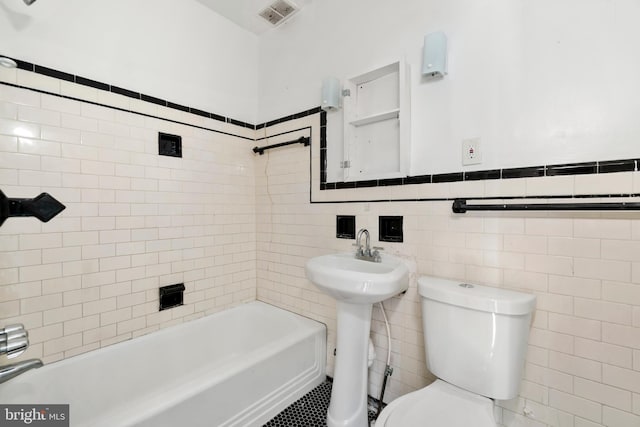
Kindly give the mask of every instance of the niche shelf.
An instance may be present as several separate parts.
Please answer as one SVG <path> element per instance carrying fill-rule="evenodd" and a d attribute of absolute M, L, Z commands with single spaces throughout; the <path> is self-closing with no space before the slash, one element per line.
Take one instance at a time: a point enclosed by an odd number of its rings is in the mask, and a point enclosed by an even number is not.
<path fill-rule="evenodd" d="M 347 80 L 344 85 L 347 92 L 343 101 L 344 127 L 344 181 L 353 181 L 392 178 L 407 176 L 409 169 L 410 141 L 410 125 L 409 70 L 404 61 L 400 60 Z"/>

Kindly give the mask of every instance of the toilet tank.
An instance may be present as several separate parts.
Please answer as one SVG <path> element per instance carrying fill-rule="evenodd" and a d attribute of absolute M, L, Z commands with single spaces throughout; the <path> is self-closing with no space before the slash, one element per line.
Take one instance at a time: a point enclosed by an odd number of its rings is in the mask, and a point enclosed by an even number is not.
<path fill-rule="evenodd" d="M 523 370 L 532 313 L 535 306 L 535 296 L 529 294 L 502 289 L 425 276 L 418 279 L 418 289 L 421 299 L 427 367 L 434 375 L 447 382 L 472 392 L 495 399 L 506 400 L 517 396 Z"/>

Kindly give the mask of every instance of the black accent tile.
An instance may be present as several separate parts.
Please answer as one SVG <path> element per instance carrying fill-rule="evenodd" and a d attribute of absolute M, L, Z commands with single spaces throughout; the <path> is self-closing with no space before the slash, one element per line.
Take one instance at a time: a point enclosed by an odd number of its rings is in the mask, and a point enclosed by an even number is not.
<path fill-rule="evenodd" d="M 325 170 L 321 170 L 320 173 L 320 182 L 323 184 L 325 184 L 327 180 L 327 171 Z"/>
<path fill-rule="evenodd" d="M 326 141 L 327 137 L 327 127 L 323 126 L 324 127 L 320 127 L 320 136 L 322 142 L 322 140 Z"/>
<path fill-rule="evenodd" d="M 327 188 L 327 183 L 325 182 L 321 182 L 320 185 L 320 190 L 326 190 Z"/>
<path fill-rule="evenodd" d="M 390 186 L 403 185 L 403 178 L 387 178 L 389 179 L 384 179 L 378 180 L 378 185 L 381 186 Z"/>
<path fill-rule="evenodd" d="M 34 71 L 39 74 L 45 75 L 51 77 L 71 82 L 75 82 L 75 76 L 71 74 L 56 70 L 41 66 L 35 65 Z"/>
<path fill-rule="evenodd" d="M 182 140 L 181 136 L 177 135 L 168 134 L 160 132 L 159 131 L 158 138 L 159 155 L 169 156 L 174 157 L 182 157 Z"/>
<path fill-rule="evenodd" d="M 159 105 L 163 106 L 167 106 L 167 101 L 151 96 L 143 94 L 141 94 L 140 97 L 141 100 Z"/>
<path fill-rule="evenodd" d="M 336 238 L 349 239 L 355 239 L 355 226 L 356 220 L 355 216 L 351 215 L 336 215 Z"/>
<path fill-rule="evenodd" d="M 237 126 L 244 127 L 251 127 L 253 126 L 248 124 L 248 123 L 237 120 L 231 118 L 227 118 L 227 122 Z"/>
<path fill-rule="evenodd" d="M 141 97 L 140 93 L 136 92 L 126 89 L 115 86 L 111 86 L 111 92 L 126 96 L 132 98 L 137 99 L 141 99 Z"/>
<path fill-rule="evenodd" d="M 356 183 L 354 182 L 337 182 L 336 181 L 334 189 L 339 189 L 356 188 Z"/>
<path fill-rule="evenodd" d="M 534 166 L 532 167 L 513 168 L 503 169 L 502 172 L 502 179 L 509 179 L 531 177 L 539 177 L 545 175 L 545 166 Z"/>
<path fill-rule="evenodd" d="M 586 162 L 582 163 L 564 164 L 547 166 L 546 173 L 547 176 L 570 175 L 589 174 L 593 174 L 597 173 L 597 166 L 596 162 Z"/>
<path fill-rule="evenodd" d="M 500 179 L 501 172 L 498 168 L 494 170 L 475 171 L 465 172 L 464 177 L 464 181 L 483 180 Z"/>
<path fill-rule="evenodd" d="M 326 171 L 327 169 L 327 152 L 326 148 L 321 148 L 320 151 L 320 167 L 321 171 Z"/>
<path fill-rule="evenodd" d="M 218 121 L 225 122 L 227 121 L 227 118 L 223 116 L 217 114 L 211 113 L 210 114 L 210 118 Z"/>
<path fill-rule="evenodd" d="M 327 124 L 327 113 L 324 111 L 322 111 L 320 117 L 320 125 L 322 126 L 326 126 Z"/>
<path fill-rule="evenodd" d="M 189 107 L 177 104 L 171 102 L 167 102 L 167 107 L 178 110 L 186 112 L 189 112 Z"/>
<path fill-rule="evenodd" d="M 261 123 L 263 124 L 256 125 L 255 127 L 256 131 L 258 129 L 262 129 L 266 127 L 266 123 Z"/>
<path fill-rule="evenodd" d="M 629 159 L 624 160 L 606 161 L 598 162 L 598 173 L 605 173 L 622 172 L 635 171 L 636 165 L 635 160 Z"/>
<path fill-rule="evenodd" d="M 33 72 L 35 68 L 34 64 L 29 62 L 23 61 L 14 58 L 10 58 L 12 59 L 16 62 L 18 70 L 19 69 L 20 69 Z"/>
<path fill-rule="evenodd" d="M 212 115 L 208 112 L 201 110 L 193 108 L 190 108 L 190 112 L 193 114 L 195 114 L 203 117 L 210 118 L 211 116 Z"/>
<path fill-rule="evenodd" d="M 379 181 L 377 180 L 368 180 L 364 181 L 357 181 L 355 182 L 356 186 L 356 188 L 375 187 L 376 187 L 379 185 Z"/>
<path fill-rule="evenodd" d="M 266 123 L 266 127 L 268 127 L 281 123 L 280 119 L 275 119 L 277 120 L 273 120 Z"/>
<path fill-rule="evenodd" d="M 159 288 L 159 309 L 160 311 L 183 305 L 183 296 L 185 287 L 183 283 L 177 284 L 164 286 Z"/>
<path fill-rule="evenodd" d="M 431 175 L 420 175 L 416 176 L 411 176 L 404 178 L 404 184 L 416 184 L 431 183 L 432 177 Z"/>
<path fill-rule="evenodd" d="M 403 216 L 379 216 L 379 241 L 390 242 L 403 242 Z"/>
<path fill-rule="evenodd" d="M 438 174 L 432 175 L 432 183 L 455 182 L 459 181 L 463 181 L 463 174 L 462 172 L 458 172 L 456 173 L 452 173 Z"/>
<path fill-rule="evenodd" d="M 335 182 L 331 182 L 333 183 L 325 183 L 325 189 L 328 190 L 336 189 L 337 187 L 336 188 L 337 183 Z"/>
<path fill-rule="evenodd" d="M 107 84 L 93 80 L 85 78 L 80 76 L 76 76 L 75 78 L 75 82 L 82 85 L 87 86 L 106 91 L 110 91 L 110 86 Z"/>

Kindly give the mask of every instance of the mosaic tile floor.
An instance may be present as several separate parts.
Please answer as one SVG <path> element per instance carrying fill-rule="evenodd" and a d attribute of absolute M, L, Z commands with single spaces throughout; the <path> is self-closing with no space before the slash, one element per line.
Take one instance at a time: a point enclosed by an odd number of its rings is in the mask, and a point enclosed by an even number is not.
<path fill-rule="evenodd" d="M 326 427 L 326 415 L 330 399 L 332 383 L 328 379 L 292 404 L 279 414 L 264 425 L 263 427 Z M 369 421 L 375 419 L 375 411 L 369 409 Z M 375 402 L 369 397 L 369 408 L 375 407 Z"/>

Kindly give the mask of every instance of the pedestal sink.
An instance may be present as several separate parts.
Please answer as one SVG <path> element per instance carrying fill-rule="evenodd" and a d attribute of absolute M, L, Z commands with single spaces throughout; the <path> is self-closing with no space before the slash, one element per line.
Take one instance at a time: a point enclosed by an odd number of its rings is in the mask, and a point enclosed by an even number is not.
<path fill-rule="evenodd" d="M 357 259 L 354 254 L 332 254 L 313 258 L 306 263 L 306 277 L 320 289 L 337 300 L 337 327 L 336 354 L 333 385 L 327 420 L 327 427 L 368 427 L 367 404 L 367 359 L 372 307 L 374 303 L 383 301 L 406 290 L 409 282 L 409 269 L 401 259 L 385 254 L 381 254 L 381 263 Z"/>

